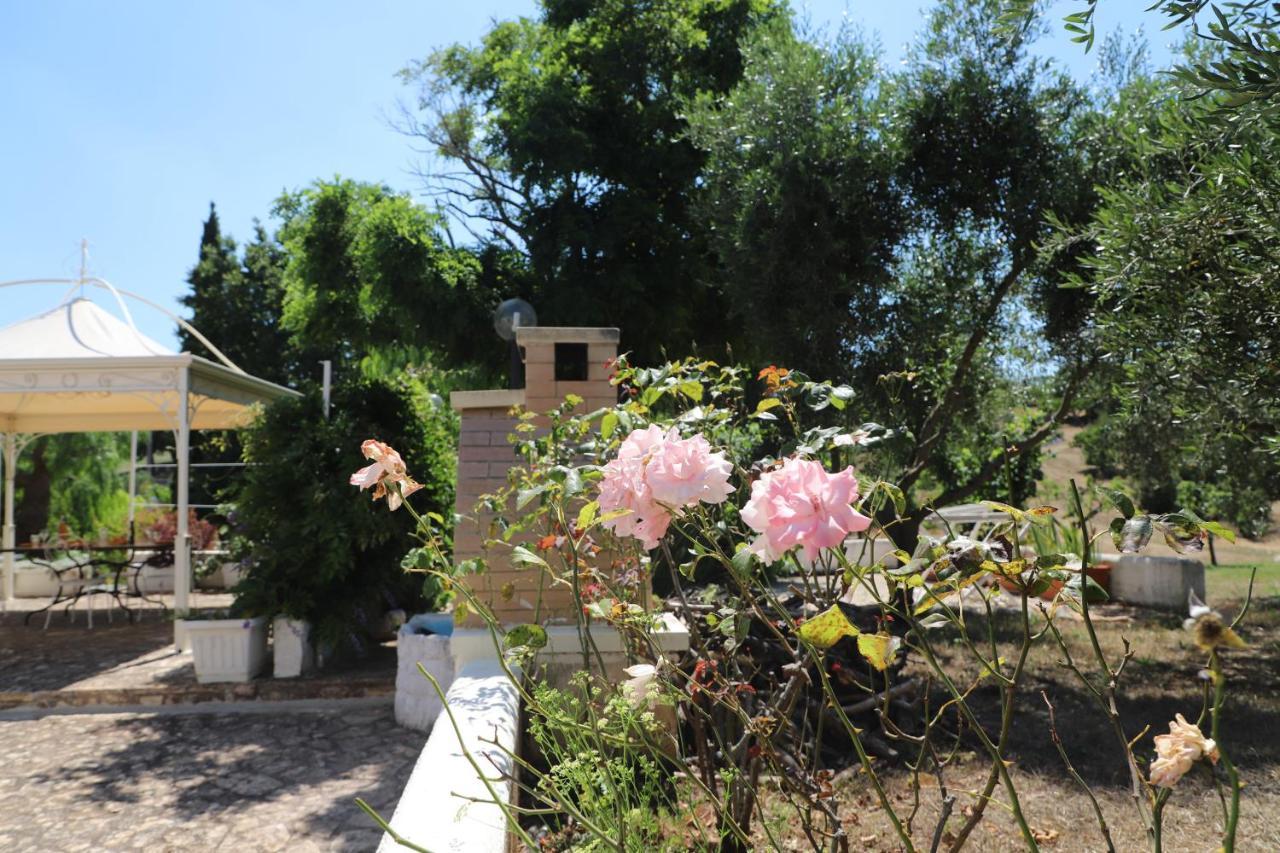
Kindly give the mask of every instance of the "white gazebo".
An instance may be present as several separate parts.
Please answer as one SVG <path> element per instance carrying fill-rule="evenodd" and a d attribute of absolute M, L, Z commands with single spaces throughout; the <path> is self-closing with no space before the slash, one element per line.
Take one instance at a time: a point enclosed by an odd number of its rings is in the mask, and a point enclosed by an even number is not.
<path fill-rule="evenodd" d="M 190 431 L 201 429 L 234 429 L 245 425 L 252 416 L 251 406 L 298 393 L 243 372 L 180 318 L 168 315 L 202 341 L 224 362 L 218 363 L 184 352 L 179 354 L 138 332 L 121 296 L 129 296 L 163 311 L 140 297 L 120 291 L 100 279 L 83 277 L 77 280 L 38 280 L 19 283 L 70 285 L 69 297 L 50 311 L 0 329 L 0 431 L 3 435 L 3 590 L 6 603 L 14 597 L 14 478 L 19 449 L 30 436 L 53 433 L 146 430 L 173 430 L 176 441 L 175 611 L 180 614 L 188 609 L 191 580 L 188 529 Z M 81 295 L 86 287 L 98 287 L 113 294 L 124 320 Z M 175 628 L 175 641 L 183 642 Z"/>

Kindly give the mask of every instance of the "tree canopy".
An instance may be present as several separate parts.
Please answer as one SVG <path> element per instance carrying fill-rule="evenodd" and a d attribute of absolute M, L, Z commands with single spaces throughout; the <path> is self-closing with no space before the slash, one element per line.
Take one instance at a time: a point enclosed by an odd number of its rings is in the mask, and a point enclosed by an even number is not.
<path fill-rule="evenodd" d="M 1262 76 L 1252 97 L 1232 99 L 1227 81 L 1205 96 L 1208 74 L 1270 51 L 1265 36 L 1246 48 L 1227 32 L 1271 32 L 1266 21 L 1242 13 L 1210 27 L 1175 77 L 1150 73 L 1141 46 L 1109 39 L 1099 51 L 1104 72 L 1086 87 L 1030 49 L 1042 28 L 1039 7 L 999 0 L 939 2 L 900 69 L 885 68 L 874 43 L 850 31 L 824 37 L 803 31 L 788 7 L 764 0 L 542 1 L 533 16 L 495 23 L 477 45 L 448 45 L 402 72 L 419 97 L 405 112 L 405 127 L 423 146 L 425 203 L 381 185 L 334 178 L 285 195 L 277 205 L 278 235 L 259 232 L 240 260 L 212 220 L 188 304 L 207 322 L 228 326 L 229 352 L 299 378 L 330 357 L 345 377 L 447 367 L 489 384 L 500 370 L 504 351 L 489 332 L 491 310 L 511 295 L 531 300 L 545 325 L 619 325 L 634 364 L 694 353 L 761 367 L 774 363 L 852 384 L 859 392 L 839 417 L 894 424 L 901 438 L 882 452 L 918 508 L 992 493 L 1018 503 L 1034 486 L 1039 448 L 1073 412 L 1098 418 L 1089 440 L 1156 505 L 1224 489 L 1241 497 L 1227 514 L 1241 520 L 1280 492 L 1268 440 L 1279 435 L 1272 338 L 1276 306 L 1271 193 L 1275 122 Z M 252 310 L 269 327 L 234 329 L 235 317 Z M 1072 15 L 1072 32 L 1091 39 L 1092 18 Z M 1204 4 L 1166 4 L 1166 15 L 1199 14 Z"/>

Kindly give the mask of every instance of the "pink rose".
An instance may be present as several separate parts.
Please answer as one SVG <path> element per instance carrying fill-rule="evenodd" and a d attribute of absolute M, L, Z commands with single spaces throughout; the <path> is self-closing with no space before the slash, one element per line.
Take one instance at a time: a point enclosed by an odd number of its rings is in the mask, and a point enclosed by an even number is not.
<path fill-rule="evenodd" d="M 850 533 L 866 530 L 871 520 L 855 511 L 851 504 L 858 499 L 857 482 L 851 467 L 831 475 L 816 461 L 793 458 L 786 460 L 780 468 L 768 471 L 753 484 L 751 498 L 740 514 L 744 521 L 759 535 L 751 545 L 752 550 L 764 560 L 775 563 L 794 547 L 801 546 L 800 560 L 811 568 L 822 550 L 838 547 Z"/>
<path fill-rule="evenodd" d="M 397 510 L 404 499 L 423 487 L 408 476 L 406 467 L 399 453 L 385 443 L 370 439 L 362 443 L 361 450 L 366 458 L 373 460 L 373 464 L 359 470 L 351 476 L 349 482 L 363 490 L 373 487 L 372 499 L 376 501 L 385 496 L 390 510 Z"/>
<path fill-rule="evenodd" d="M 674 508 L 691 506 L 699 502 L 718 504 L 726 500 L 732 490 L 728 481 L 733 469 L 724 454 L 713 452 L 705 437 L 698 435 L 681 440 L 673 428 L 665 437 L 659 451 L 653 454 L 644 474 L 655 502 Z"/>
<path fill-rule="evenodd" d="M 724 454 L 713 451 L 705 438 L 699 435 L 683 440 L 674 427 L 665 431 L 654 424 L 645 429 L 633 431 L 623 442 L 617 458 L 606 464 L 598 501 L 602 514 L 626 509 L 627 514 L 605 521 L 604 525 L 620 536 L 639 538 L 646 549 L 654 549 L 669 527 L 672 516 L 699 502 L 722 503 L 732 491 L 728 483 L 731 466 Z"/>

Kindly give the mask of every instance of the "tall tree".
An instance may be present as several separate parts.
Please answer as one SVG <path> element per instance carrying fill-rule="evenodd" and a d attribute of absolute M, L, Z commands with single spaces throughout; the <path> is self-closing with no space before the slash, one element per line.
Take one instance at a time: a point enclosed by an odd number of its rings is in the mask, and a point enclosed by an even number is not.
<path fill-rule="evenodd" d="M 384 186 L 336 179 L 281 198 L 275 210 L 282 220 L 280 233 L 288 259 L 283 278 L 283 327 L 296 349 L 330 359 L 352 379 L 371 355 L 391 355 L 395 361 L 454 366 L 497 360 L 503 352 L 499 341 L 487 331 L 499 296 L 481 289 L 481 281 L 500 281 L 503 262 L 498 252 L 483 262 L 471 251 L 450 246 L 443 231 L 441 217 Z"/>
<path fill-rule="evenodd" d="M 1107 416 L 1102 428 L 1126 473 L 1156 509 L 1173 509 L 1176 502 L 1232 519 L 1247 533 L 1256 534 L 1269 524 L 1271 501 L 1280 497 L 1280 283 L 1280 229 L 1277 225 L 1276 199 L 1280 197 L 1280 124 L 1260 103 L 1238 109 L 1239 122 L 1219 122 L 1216 107 L 1185 99 L 1187 92 L 1165 83 L 1151 122 L 1126 109 L 1116 120 L 1136 159 L 1151 165 L 1131 169 L 1102 191 L 1102 204 L 1088 223 L 1059 232 L 1058 240 L 1090 247 L 1075 283 L 1099 302 L 1095 344 L 1106 354 Z"/>
<path fill-rule="evenodd" d="M 814 365 L 860 390 L 849 414 L 903 426 L 908 439 L 886 452 L 916 504 L 911 519 L 920 520 L 925 502 L 945 505 L 993 488 L 1025 492 L 1038 447 L 1070 409 L 1089 360 L 1077 343 L 1088 305 L 1049 317 L 1044 310 L 1073 257 L 1043 258 L 1037 250 L 1049 215 L 1082 222 L 1094 201 L 1079 131 L 1089 103 L 1067 79 L 1029 58 L 1024 42 L 1008 42 L 989 20 L 993 5 L 940 4 L 904 72 L 888 76 L 868 48 L 844 36 L 828 47 L 798 41 L 788 27 L 776 26 L 746 42 L 744 79 L 723 98 L 703 97 L 691 113 L 692 137 L 708 151 L 702 204 L 719 262 L 718 288 L 740 309 L 736 319 L 745 339 L 734 347 L 756 358 L 785 358 L 794 367 Z M 1052 325 L 1056 346 L 1025 350 L 1017 342 Z M 911 523 L 897 527 L 905 543 L 915 540 Z"/>
<path fill-rule="evenodd" d="M 725 93 L 741 75 L 740 40 L 760 23 L 780 13 L 773 0 L 660 0 L 640 5 L 626 0 L 541 0 L 539 16 L 496 24 L 477 47 L 454 45 L 405 70 L 405 80 L 420 87 L 420 117 L 410 117 L 410 130 L 424 139 L 436 163 L 427 167 L 428 185 L 442 205 L 487 241 L 502 241 L 525 254 L 539 317 L 557 324 L 620 325 L 625 345 L 644 359 L 658 358 L 664 344 L 720 346 L 728 339 L 725 305 L 709 282 L 706 232 L 691 210 L 705 155 L 687 138 L 684 102 L 702 92 Z"/>
<path fill-rule="evenodd" d="M 199 258 L 188 277 L 190 291 L 179 300 L 189 311 L 189 322 L 229 359 L 248 372 L 276 382 L 287 384 L 309 378 L 312 366 L 299 364 L 281 320 L 283 296 L 282 277 L 285 259 L 282 247 L 255 221 L 254 239 L 243 247 L 243 259 L 237 256 L 236 242 L 229 236 L 222 236 L 215 206 L 211 203 L 209 216 L 203 225 Z M 199 340 L 181 328 L 179 335 L 183 349 L 210 358 L 216 358 Z"/>

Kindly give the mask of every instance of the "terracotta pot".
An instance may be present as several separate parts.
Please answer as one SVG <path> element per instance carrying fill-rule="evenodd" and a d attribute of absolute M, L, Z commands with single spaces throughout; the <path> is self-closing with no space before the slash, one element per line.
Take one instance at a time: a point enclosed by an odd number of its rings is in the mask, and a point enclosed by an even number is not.
<path fill-rule="evenodd" d="M 1100 562 L 1095 565 L 1090 566 L 1087 570 L 1088 577 L 1094 581 L 1106 591 L 1110 594 L 1112 564 L 1108 562 Z"/>

